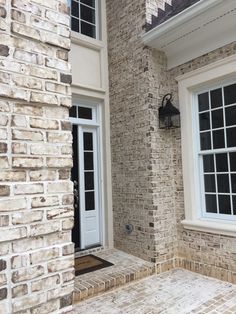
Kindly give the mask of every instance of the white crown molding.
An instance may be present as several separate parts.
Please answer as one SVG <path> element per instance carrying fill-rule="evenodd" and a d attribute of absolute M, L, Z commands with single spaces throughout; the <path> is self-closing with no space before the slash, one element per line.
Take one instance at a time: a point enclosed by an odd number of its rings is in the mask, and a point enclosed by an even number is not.
<path fill-rule="evenodd" d="M 221 0 L 202 0 L 183 11 L 140 37 L 142 42 L 146 45 L 164 52 L 166 53 L 168 61 L 168 68 L 172 68 L 198 57 L 213 50 L 223 46 L 236 40 L 235 24 L 236 16 L 236 4 L 235 0 L 229 0 L 225 1 Z"/>

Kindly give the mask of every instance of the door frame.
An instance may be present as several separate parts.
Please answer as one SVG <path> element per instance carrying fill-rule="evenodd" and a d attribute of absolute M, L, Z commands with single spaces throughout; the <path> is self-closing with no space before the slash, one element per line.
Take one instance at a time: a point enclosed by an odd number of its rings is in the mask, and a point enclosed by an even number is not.
<path fill-rule="evenodd" d="M 91 108 L 92 110 L 92 120 L 76 118 L 70 117 L 69 119 L 72 124 L 78 125 L 78 148 L 79 152 L 81 151 L 81 147 L 79 145 L 81 141 L 80 137 L 82 132 L 79 131 L 80 127 L 93 129 L 97 129 L 97 139 L 96 143 L 97 147 L 97 166 L 98 186 L 97 197 L 98 195 L 99 222 L 100 245 L 103 246 L 105 242 L 105 221 L 104 198 L 104 177 L 103 154 L 103 135 L 102 112 L 102 106 L 101 102 L 82 98 L 78 97 L 73 97 L 72 102 L 72 106 Z M 80 213 L 80 224 L 79 228 L 80 232 L 80 247 L 77 249 L 81 250 L 88 249 L 88 248 L 83 247 L 84 242 L 82 241 L 84 234 L 82 236 L 83 228 L 83 221 L 81 218 L 81 211 Z M 78 165 L 79 171 L 82 171 L 81 166 L 78 159 Z"/>

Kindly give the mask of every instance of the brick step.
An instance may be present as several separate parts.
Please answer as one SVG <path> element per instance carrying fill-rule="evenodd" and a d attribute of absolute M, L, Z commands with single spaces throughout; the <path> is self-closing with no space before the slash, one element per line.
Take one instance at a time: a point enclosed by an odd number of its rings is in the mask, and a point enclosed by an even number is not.
<path fill-rule="evenodd" d="M 115 249 L 110 249 L 93 254 L 114 264 L 115 265 L 106 268 L 78 276 L 77 276 L 75 280 L 74 299 L 74 304 L 75 304 L 81 301 L 115 289 L 126 285 L 130 283 L 155 274 L 155 266 L 154 264 L 135 257 Z"/>

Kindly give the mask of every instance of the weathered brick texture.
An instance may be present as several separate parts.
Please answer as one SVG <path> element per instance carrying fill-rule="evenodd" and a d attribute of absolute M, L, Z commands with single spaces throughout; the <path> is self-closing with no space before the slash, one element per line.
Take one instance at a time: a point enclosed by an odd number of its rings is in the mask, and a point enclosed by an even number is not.
<path fill-rule="evenodd" d="M 157 101 L 160 97 L 160 76 L 165 67 L 166 61 L 163 54 L 157 54 L 158 64 L 151 64 L 153 58 L 151 49 L 142 45 L 139 37 L 146 22 L 146 0 L 130 1 L 107 1 L 109 65 L 110 81 L 111 138 L 112 159 L 113 195 L 114 221 L 114 232 L 115 246 L 127 252 L 153 262 L 164 262 L 174 258 L 177 244 L 176 239 L 175 210 L 172 192 L 173 171 L 171 167 L 171 151 L 167 149 L 169 144 L 172 140 L 171 135 L 158 131 L 158 125 L 156 116 L 157 110 Z M 129 236 L 125 232 L 124 227 L 126 223 L 133 223 L 134 230 Z M 154 80 L 154 75 L 159 76 L 159 81 Z"/>
<path fill-rule="evenodd" d="M 221 279 L 228 280 L 235 283 L 236 264 L 235 260 L 236 238 L 217 234 L 184 230 L 181 222 L 184 218 L 184 209 L 181 154 L 181 138 L 180 129 L 166 131 L 158 129 L 158 110 L 164 94 L 172 92 L 174 97 L 173 102 L 178 105 L 178 86 L 175 80 L 177 76 L 228 56 L 236 53 L 236 47 L 235 42 L 169 71 L 167 69 L 165 56 L 162 52 L 153 50 L 143 45 L 140 39 L 140 35 L 144 30 L 145 24 L 153 13 L 167 1 L 163 0 L 145 0 L 133 1 L 129 0 L 116 2 L 107 0 L 110 94 L 112 168 L 113 190 L 114 235 L 115 247 L 140 257 L 157 263 L 157 271 L 163 271 L 176 267 L 182 267 Z M 124 227 L 127 222 L 133 224 L 134 230 L 130 235 L 125 233 Z"/>
<path fill-rule="evenodd" d="M 71 139 L 68 109 L 71 102 L 71 92 L 70 88 L 71 76 L 68 60 L 68 52 L 70 48 L 70 18 L 68 14 L 67 0 L 0 0 L 0 175 L 0 313 L 39 313 L 64 312 L 71 310 L 70 296 L 73 290 L 74 273 L 73 268 L 73 248 L 65 255 L 65 248 L 72 246 L 71 239 L 71 231 L 73 224 L 73 211 L 72 202 L 66 201 L 72 197 L 72 186 L 69 173 L 72 164 Z M 63 280 L 65 271 L 68 272 L 68 280 Z"/>
<path fill-rule="evenodd" d="M 226 236 L 218 234 L 213 234 L 188 230 L 185 230 L 181 224 L 184 217 L 184 192 L 182 178 L 182 170 L 181 147 L 180 136 L 179 131 L 175 131 L 173 135 L 174 136 L 172 165 L 174 172 L 173 188 L 175 201 L 176 215 L 176 221 L 178 232 L 178 255 L 180 258 L 180 266 L 200 273 L 220 279 L 236 283 L 236 236 Z M 167 80 L 170 87 L 174 94 L 178 97 L 178 85 L 174 78 L 188 72 L 194 70 L 231 55 L 236 54 L 236 42 L 233 42 L 194 60 L 190 61 L 167 72 Z"/>

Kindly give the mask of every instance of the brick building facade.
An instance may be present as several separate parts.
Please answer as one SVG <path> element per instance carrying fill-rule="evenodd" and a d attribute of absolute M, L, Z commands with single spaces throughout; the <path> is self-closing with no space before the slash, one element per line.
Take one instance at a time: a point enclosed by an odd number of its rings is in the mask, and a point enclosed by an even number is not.
<path fill-rule="evenodd" d="M 72 134 L 69 110 L 77 96 L 102 103 L 102 117 L 106 117 L 103 129 L 104 143 L 103 159 L 104 196 L 101 203 L 105 204 L 103 246 L 112 248 L 114 236 L 114 247 L 156 264 L 158 273 L 177 267 L 183 267 L 206 275 L 236 283 L 236 234 L 214 230 L 187 228 L 181 223 L 186 217 L 181 148 L 181 128 L 168 130 L 158 128 L 158 109 L 165 93 L 173 93 L 173 103 L 179 104 L 180 88 L 177 79 L 208 66 L 215 66 L 216 62 L 236 56 L 236 45 L 233 39 L 207 52 L 170 67 L 168 54 L 143 42 L 142 37 L 146 31 L 152 31 L 169 20 L 171 24 L 180 12 L 202 5 L 202 1 L 126 0 L 116 1 L 110 0 L 102 1 L 102 11 L 107 17 L 107 41 L 105 21 L 102 27 L 102 38 L 90 39 L 86 43 L 86 37 L 73 37 L 70 63 L 68 57 L 71 44 L 70 18 L 67 0 L 11 0 L 0 0 L 0 204 L 0 313 L 69 313 L 72 309 L 72 298 L 74 283 L 74 245 L 70 236 L 74 224 L 73 185 L 71 181 L 72 153 Z M 96 82 L 96 69 L 91 86 L 81 74 L 84 62 L 89 72 L 90 58 L 94 58 L 92 65 L 98 63 L 97 69 L 109 69 L 109 90 L 106 72 L 102 72 Z M 134 229 L 129 235 L 125 230 L 125 224 L 131 224 Z M 231 7 L 226 13 L 230 16 L 236 13 Z M 71 92 L 71 64 L 72 62 L 73 83 Z M 110 186 L 110 175 L 112 175 L 112 198 Z M 78 52 L 85 60 L 77 60 Z M 111 170 L 109 165 L 110 148 L 111 152 Z M 80 62 L 81 69 L 76 66 Z"/>
<path fill-rule="evenodd" d="M 0 245 L 1 258 L 0 265 L 0 313 L 30 313 L 49 313 L 54 311 L 61 312 L 70 308 L 72 303 L 74 250 L 70 235 L 73 224 L 73 212 L 72 183 L 70 179 L 70 169 L 72 165 L 71 150 L 71 129 L 68 119 L 71 102 L 70 79 L 70 67 L 68 63 L 68 52 L 70 48 L 70 18 L 68 14 L 67 1 L 13 1 L 1 0 L 0 5 L 1 20 L 0 27 L 1 36 L 0 43 L 0 74 L 1 78 L 0 97 L 1 124 L 0 187 L 0 210 L 1 214 Z"/>
<path fill-rule="evenodd" d="M 111 132 L 113 190 L 114 234 L 115 247 L 158 264 L 160 271 L 180 266 L 189 269 L 214 277 L 235 282 L 235 247 L 236 241 L 235 236 L 223 235 L 217 232 L 211 233 L 184 229 L 181 223 L 185 216 L 181 147 L 181 129 L 161 130 L 158 126 L 158 106 L 161 102 L 163 96 L 169 92 L 173 93 L 174 103 L 178 104 L 178 86 L 177 77 L 228 57 L 235 55 L 235 42 L 226 45 L 183 64 L 168 69 L 166 57 L 164 53 L 143 45 L 140 40 L 140 35 L 146 27 L 148 21 L 148 30 L 153 19 L 155 28 L 158 24 L 155 17 L 151 18 L 152 14 L 157 15 L 158 9 L 164 12 L 166 4 L 160 1 L 127 1 L 118 4 L 108 1 L 108 34 L 110 86 Z M 123 231 L 124 223 L 131 223 L 134 227 L 134 232 L 127 236 Z M 129 15 L 129 21 L 124 19 Z M 163 22 L 166 20 L 162 15 Z"/>

